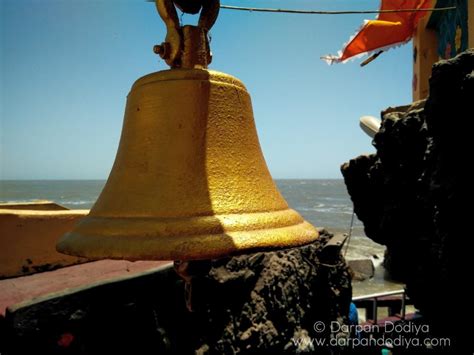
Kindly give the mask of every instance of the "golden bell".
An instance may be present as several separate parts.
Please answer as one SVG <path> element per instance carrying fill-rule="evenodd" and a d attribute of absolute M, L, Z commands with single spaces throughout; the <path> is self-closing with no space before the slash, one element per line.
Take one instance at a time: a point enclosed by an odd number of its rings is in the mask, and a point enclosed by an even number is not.
<path fill-rule="evenodd" d="M 209 259 L 261 250 L 303 245 L 316 239 L 318 234 L 315 228 L 303 220 L 297 212 L 289 208 L 272 180 L 264 160 L 257 136 L 249 94 L 239 80 L 229 75 L 204 69 L 171 69 L 144 76 L 135 82 L 128 96 L 122 133 L 116 159 L 105 187 L 89 214 L 59 241 L 57 248 L 60 252 L 96 259 L 105 258 L 136 260 L 180 260 Z"/>

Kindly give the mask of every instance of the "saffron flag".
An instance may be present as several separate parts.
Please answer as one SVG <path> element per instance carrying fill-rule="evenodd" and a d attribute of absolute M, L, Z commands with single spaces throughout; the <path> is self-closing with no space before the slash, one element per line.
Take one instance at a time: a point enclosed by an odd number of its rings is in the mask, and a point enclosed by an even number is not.
<path fill-rule="evenodd" d="M 337 56 L 328 55 L 320 58 L 331 64 L 341 62 L 345 62 L 349 59 L 361 56 L 365 54 L 371 54 L 375 51 L 383 51 L 398 46 L 407 42 L 412 38 L 418 22 L 427 12 L 425 11 L 410 11 L 408 12 L 392 12 L 380 13 L 376 20 L 366 20 L 362 27 L 344 46 Z M 382 0 L 380 10 L 397 10 L 422 9 L 431 8 L 433 0 Z"/>

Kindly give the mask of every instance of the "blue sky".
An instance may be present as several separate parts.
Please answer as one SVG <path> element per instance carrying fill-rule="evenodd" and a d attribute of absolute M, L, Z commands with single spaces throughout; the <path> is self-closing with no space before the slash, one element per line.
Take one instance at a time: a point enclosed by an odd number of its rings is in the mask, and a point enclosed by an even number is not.
<path fill-rule="evenodd" d="M 152 47 L 165 39 L 165 29 L 152 3 L 138 0 L 0 0 L 0 179 L 106 179 L 113 163 L 121 131 L 126 96 L 133 82 L 142 75 L 168 68 L 152 51 Z M 364 68 L 359 67 L 359 61 L 329 66 L 318 58 L 325 54 L 335 54 L 364 21 L 376 15 L 327 16 L 253 13 L 222 10 L 212 32 L 213 69 L 232 74 L 243 81 L 251 94 L 258 133 L 267 163 L 274 178 L 340 178 L 339 165 L 357 155 L 373 151 L 370 140 L 358 127 L 358 117 L 369 114 L 376 116 L 386 107 L 404 104 L 411 102 L 412 49 L 410 44 L 384 54 Z M 233 5 L 321 10 L 365 10 L 378 8 L 379 0 L 222 0 L 223 4 Z M 194 25 L 196 17 L 185 15 L 182 22 Z"/>

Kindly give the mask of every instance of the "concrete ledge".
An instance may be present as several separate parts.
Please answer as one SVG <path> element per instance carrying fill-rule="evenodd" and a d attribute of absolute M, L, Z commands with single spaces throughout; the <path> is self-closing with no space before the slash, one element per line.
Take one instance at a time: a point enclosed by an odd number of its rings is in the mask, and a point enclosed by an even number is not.
<path fill-rule="evenodd" d="M 12 205 L 5 209 L 1 209 L 4 205 L 0 205 L 0 279 L 25 275 L 51 270 L 61 267 L 88 261 L 84 258 L 72 257 L 58 253 L 55 248 L 57 240 L 64 234 L 72 229 L 79 220 L 88 214 L 89 210 L 32 210 L 14 209 Z M 20 208 L 25 207 L 20 204 Z"/>
<path fill-rule="evenodd" d="M 108 345 L 109 341 L 120 345 L 123 338 L 127 338 L 131 334 L 121 334 L 124 330 L 123 317 L 128 318 L 138 323 L 128 324 L 127 331 L 151 331 L 149 321 L 153 319 L 153 314 L 148 307 L 145 313 L 136 307 L 161 300 L 163 305 L 172 305 L 163 309 L 167 319 L 174 319 L 172 313 L 175 296 L 175 284 L 178 280 L 171 263 L 166 261 L 149 261 L 135 262 L 104 260 L 69 267 L 24 277 L 0 281 L 0 289 L 5 290 L 0 295 L 1 307 L 4 317 L 0 316 L 0 354 L 30 354 L 41 348 L 41 353 L 56 354 L 82 354 L 80 347 L 81 342 L 95 344 L 86 354 L 107 353 L 106 349 L 111 347 L 117 350 L 121 347 Z M 144 334 L 143 344 L 137 344 L 135 349 L 127 349 L 132 353 L 142 354 L 154 339 L 149 335 Z M 126 315 L 122 313 L 130 309 L 131 314 Z M 181 304 L 184 297 L 181 293 Z"/>
<path fill-rule="evenodd" d="M 117 280 L 123 280 L 129 277 L 133 277 L 145 272 L 152 272 L 161 267 L 170 263 L 167 261 L 143 261 L 131 262 L 123 260 L 102 260 L 63 268 L 49 272 L 38 273 L 33 275 L 2 280 L 0 280 L 0 317 L 5 316 L 7 307 L 11 310 L 15 310 L 59 295 L 77 292 L 82 289 Z"/>
<path fill-rule="evenodd" d="M 0 203 L 0 209 L 19 210 L 46 210 L 50 211 L 61 210 L 67 210 L 69 209 L 52 201 L 44 200 L 38 200 L 36 201 L 20 203 Z"/>

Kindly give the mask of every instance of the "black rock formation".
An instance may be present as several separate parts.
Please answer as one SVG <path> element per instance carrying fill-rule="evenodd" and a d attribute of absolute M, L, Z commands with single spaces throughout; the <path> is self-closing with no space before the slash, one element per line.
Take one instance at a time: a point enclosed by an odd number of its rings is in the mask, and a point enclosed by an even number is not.
<path fill-rule="evenodd" d="M 376 154 L 357 158 L 343 165 L 341 169 L 357 215 L 364 224 L 367 236 L 377 242 L 387 246 L 386 266 L 392 277 L 406 282 L 409 295 L 431 326 L 432 335 L 451 337 L 451 345 L 444 350 L 455 353 L 469 348 L 472 353 L 473 343 L 469 338 L 474 326 L 469 323 L 474 317 L 470 287 L 473 277 L 472 251 L 473 237 L 468 213 L 471 209 L 473 184 L 470 168 L 473 158 L 471 145 L 473 132 L 471 122 L 474 118 L 474 50 L 469 50 L 452 59 L 438 62 L 433 68 L 428 99 L 406 107 L 388 109 L 382 113 L 382 125 L 372 144 L 378 149 Z"/>
<path fill-rule="evenodd" d="M 273 354 L 284 353 L 338 353 L 329 347 L 322 347 L 311 343 L 315 338 L 326 339 L 328 345 L 331 338 L 349 336 L 343 332 L 331 331 L 331 323 L 347 324 L 347 318 L 352 292 L 349 271 L 340 253 L 333 254 L 322 248 L 331 235 L 326 232 L 322 232 L 319 241 L 303 247 L 286 250 L 235 257 L 213 261 L 208 274 L 203 279 L 195 281 L 196 293 L 206 295 L 198 298 L 203 302 L 193 318 L 195 322 L 192 327 L 201 332 L 197 342 L 198 353 L 224 354 L 239 353 L 251 354 L 269 353 Z M 324 324 L 325 332 L 315 328 L 315 323 Z"/>

